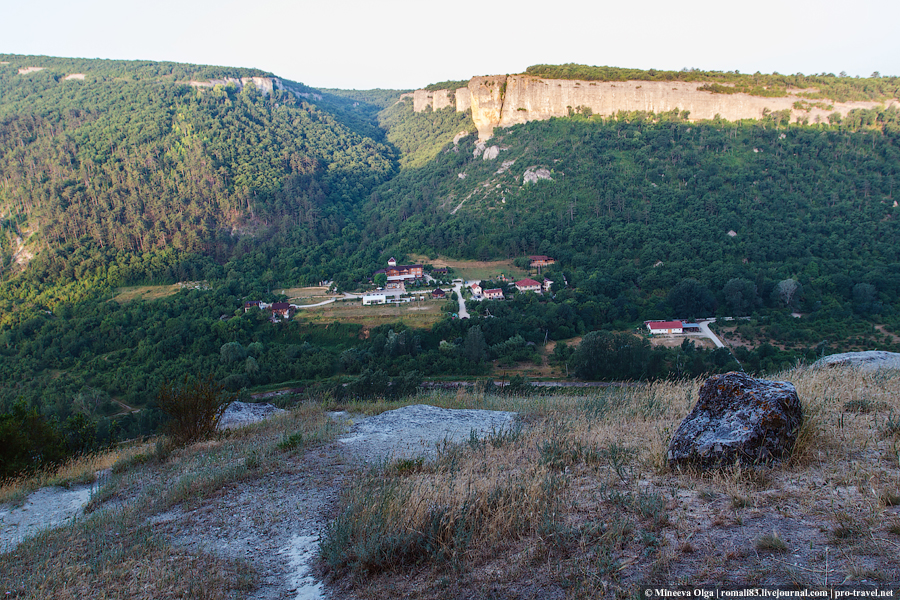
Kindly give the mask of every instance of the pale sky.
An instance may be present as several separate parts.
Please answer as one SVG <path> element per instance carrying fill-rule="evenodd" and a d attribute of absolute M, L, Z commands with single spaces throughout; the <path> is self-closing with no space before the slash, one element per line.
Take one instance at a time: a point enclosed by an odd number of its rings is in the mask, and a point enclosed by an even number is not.
<path fill-rule="evenodd" d="M 0 53 L 93 58 L 158 60 L 259 68 L 318 88 L 418 88 L 437 81 L 467 79 L 471 76 L 522 72 L 528 65 L 568 63 L 676 70 L 689 66 L 705 70 L 794 73 L 845 72 L 852 76 L 868 76 L 875 70 L 884 75 L 900 75 L 900 3 L 896 0 L 757 0 L 741 3 L 718 0 L 611 2 L 450 0 L 443 2 L 420 0 L 154 0 L 0 0 L 4 25 L 0 43 Z"/>

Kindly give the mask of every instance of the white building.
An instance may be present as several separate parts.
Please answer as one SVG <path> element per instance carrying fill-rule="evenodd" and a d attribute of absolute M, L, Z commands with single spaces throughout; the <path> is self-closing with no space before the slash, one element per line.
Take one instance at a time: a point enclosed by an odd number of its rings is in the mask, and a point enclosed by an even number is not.
<path fill-rule="evenodd" d="M 385 304 L 387 301 L 387 295 L 384 293 L 367 293 L 363 295 L 362 302 L 364 306 L 368 305 L 379 304 Z"/>

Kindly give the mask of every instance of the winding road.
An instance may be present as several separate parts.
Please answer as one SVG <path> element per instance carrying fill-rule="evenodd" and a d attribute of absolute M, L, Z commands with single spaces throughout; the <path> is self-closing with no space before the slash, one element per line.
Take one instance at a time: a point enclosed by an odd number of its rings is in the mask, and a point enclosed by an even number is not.
<path fill-rule="evenodd" d="M 713 341 L 717 348 L 721 348 L 725 347 L 724 343 L 710 330 L 709 325 L 710 323 L 714 323 L 717 319 L 713 318 L 707 321 L 698 321 L 699 328 L 700 328 L 704 335 Z"/>

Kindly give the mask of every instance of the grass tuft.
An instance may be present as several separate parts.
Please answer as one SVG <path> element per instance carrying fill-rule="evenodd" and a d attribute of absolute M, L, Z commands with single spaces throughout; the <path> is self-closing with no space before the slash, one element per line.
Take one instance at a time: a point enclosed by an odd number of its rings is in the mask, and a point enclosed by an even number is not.
<path fill-rule="evenodd" d="M 755 546 L 757 550 L 761 552 L 780 553 L 785 553 L 789 551 L 789 548 L 786 542 L 779 536 L 777 532 L 773 530 L 772 534 L 766 534 L 757 539 Z"/>

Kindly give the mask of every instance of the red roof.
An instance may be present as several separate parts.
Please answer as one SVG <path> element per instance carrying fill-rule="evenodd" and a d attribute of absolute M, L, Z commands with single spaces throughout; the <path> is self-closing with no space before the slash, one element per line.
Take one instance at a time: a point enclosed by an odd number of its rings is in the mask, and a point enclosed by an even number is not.
<path fill-rule="evenodd" d="M 290 308 L 290 304 L 286 302 L 276 302 L 271 305 L 271 309 L 276 311 L 281 310 L 285 310 Z"/>
<path fill-rule="evenodd" d="M 540 287 L 541 285 L 540 283 L 530 278 L 526 278 L 515 283 L 516 287 L 533 287 L 535 286 Z"/>
<path fill-rule="evenodd" d="M 683 328 L 683 325 L 681 321 L 649 321 L 646 323 L 649 329 L 664 329 Z"/>
<path fill-rule="evenodd" d="M 491 294 L 502 293 L 502 289 L 498 288 L 494 288 L 490 289 L 484 290 L 484 294 L 486 295 Z"/>

